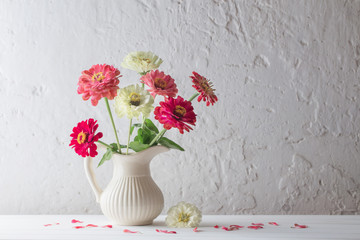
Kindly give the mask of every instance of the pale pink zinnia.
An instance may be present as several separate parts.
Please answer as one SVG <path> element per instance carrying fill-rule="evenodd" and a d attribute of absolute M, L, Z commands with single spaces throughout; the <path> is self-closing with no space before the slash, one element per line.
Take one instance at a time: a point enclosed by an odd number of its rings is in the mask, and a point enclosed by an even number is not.
<path fill-rule="evenodd" d="M 181 134 L 183 134 L 185 129 L 187 131 L 192 130 L 191 125 L 195 126 L 196 118 L 196 114 L 194 113 L 192 105 L 190 101 L 184 100 L 180 95 L 176 99 L 172 98 L 165 98 L 165 100 L 159 103 L 161 107 L 156 107 L 154 111 L 155 117 L 160 123 L 164 125 L 164 128 L 168 130 L 173 127 L 178 128 Z"/>
<path fill-rule="evenodd" d="M 93 106 L 97 105 L 99 100 L 103 97 L 105 97 L 111 100 L 117 95 L 117 91 L 119 82 L 119 77 L 121 77 L 119 70 L 110 65 L 103 64 L 101 65 L 97 64 L 92 66 L 89 70 L 84 70 L 81 75 L 79 79 L 77 93 L 82 95 L 83 100 L 88 100 L 91 96 L 91 102 Z"/>
<path fill-rule="evenodd" d="M 210 81 L 204 77 L 195 72 L 193 72 L 193 75 L 195 76 L 190 76 L 194 85 L 192 85 L 200 94 L 198 98 L 197 99 L 199 103 L 201 100 L 206 101 L 206 105 L 208 106 L 211 104 L 213 105 L 218 99 L 214 92 L 215 90 L 211 81 Z"/>
<path fill-rule="evenodd" d="M 152 71 L 141 77 L 141 82 L 145 84 L 151 88 L 147 91 L 149 91 L 151 95 L 155 98 L 156 95 L 159 95 L 167 97 L 175 97 L 178 91 L 177 87 L 173 78 L 169 75 L 165 75 L 164 72 L 160 72 L 157 70 L 152 70 Z"/>

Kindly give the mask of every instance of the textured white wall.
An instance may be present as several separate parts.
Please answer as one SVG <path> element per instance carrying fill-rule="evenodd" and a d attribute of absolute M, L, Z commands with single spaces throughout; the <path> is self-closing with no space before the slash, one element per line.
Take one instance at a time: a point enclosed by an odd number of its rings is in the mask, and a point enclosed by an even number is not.
<path fill-rule="evenodd" d="M 199 122 L 193 132 L 182 135 L 173 130 L 166 133 L 186 148 L 186 152 L 171 151 L 157 157 L 151 164 L 153 177 L 163 191 L 166 203 L 164 211 L 181 200 L 192 202 L 208 214 L 360 214 L 360 115 L 359 84 L 360 62 L 360 1 L 160 1 L 133 0 L 121 1 L 43 1 L 14 1 L 0 0 L 0 214 L 40 214 L 101 213 L 85 177 L 82 159 L 68 147 L 72 127 L 79 121 L 92 117 L 97 119 L 107 142 L 115 141 L 103 101 L 95 108 L 75 92 L 81 71 L 96 63 L 108 63 L 120 68 L 123 75 L 121 86 L 136 82 L 138 78 L 137 73 L 119 67 L 123 57 L 129 52 L 139 50 L 151 50 L 165 60 L 160 69 L 176 78 L 181 95 L 188 98 L 193 92 L 189 76 L 193 70 L 210 78 L 216 86 L 219 102 L 213 107 L 195 104 Z M 109 162 L 96 171 L 103 187 L 110 180 L 112 166 Z M 116 119 L 122 142 L 125 142 L 128 123 L 126 119 Z"/>

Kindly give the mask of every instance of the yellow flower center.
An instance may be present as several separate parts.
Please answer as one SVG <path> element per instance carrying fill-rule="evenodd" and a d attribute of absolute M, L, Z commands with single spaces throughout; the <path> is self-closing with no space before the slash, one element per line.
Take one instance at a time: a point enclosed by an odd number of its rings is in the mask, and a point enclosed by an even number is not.
<path fill-rule="evenodd" d="M 205 82 L 200 83 L 201 88 L 206 92 L 207 92 L 210 87 L 208 83 L 204 81 Z"/>
<path fill-rule="evenodd" d="M 77 139 L 78 144 L 82 144 L 86 141 L 87 137 L 87 134 L 82 131 L 78 134 Z"/>
<path fill-rule="evenodd" d="M 143 58 L 142 61 L 144 61 L 148 64 L 151 63 L 151 60 L 147 58 Z"/>
<path fill-rule="evenodd" d="M 185 223 L 189 221 L 190 219 L 190 214 L 187 214 L 183 212 L 181 212 L 178 217 L 178 222 L 185 222 Z"/>
<path fill-rule="evenodd" d="M 97 72 L 99 73 L 95 73 L 92 77 L 93 82 L 95 80 L 101 82 L 105 77 L 102 72 Z"/>
<path fill-rule="evenodd" d="M 164 80 L 160 78 L 156 78 L 154 81 L 154 84 L 156 88 L 159 88 L 163 90 L 166 88 L 167 84 L 168 83 Z"/>
<path fill-rule="evenodd" d="M 186 113 L 186 109 L 183 107 L 179 105 L 178 104 L 175 108 L 174 114 L 178 117 L 180 118 L 184 116 Z"/>
<path fill-rule="evenodd" d="M 130 95 L 130 104 L 135 106 L 139 106 L 141 101 L 141 97 L 140 94 L 133 92 Z"/>

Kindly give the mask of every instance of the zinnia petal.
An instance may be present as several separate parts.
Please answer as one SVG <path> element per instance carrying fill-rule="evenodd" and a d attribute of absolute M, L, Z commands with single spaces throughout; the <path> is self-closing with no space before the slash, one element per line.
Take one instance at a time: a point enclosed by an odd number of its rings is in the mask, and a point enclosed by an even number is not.
<path fill-rule="evenodd" d="M 165 222 L 169 227 L 180 227 L 193 228 L 198 227 L 202 219 L 202 215 L 200 210 L 194 205 L 189 203 L 184 202 L 180 202 L 175 206 L 171 207 L 168 212 L 168 216 L 166 217 Z"/>
<path fill-rule="evenodd" d="M 165 75 L 164 72 L 159 72 L 157 69 L 156 71 L 152 71 L 141 77 L 141 82 L 149 86 L 149 90 L 148 90 L 155 99 L 155 95 L 160 95 L 166 97 L 175 97 L 178 91 L 177 87 L 173 78 L 169 75 Z"/>
<path fill-rule="evenodd" d="M 170 97 L 165 99 L 164 101 L 160 102 L 160 106 L 156 107 L 154 112 L 156 121 L 157 120 L 162 124 L 163 124 L 165 129 L 178 128 L 180 133 L 183 134 L 184 130 L 189 132 L 192 129 L 190 125 L 195 125 L 196 121 L 196 115 L 193 111 L 193 108 L 191 102 L 184 100 L 180 95 L 175 99 Z"/>
<path fill-rule="evenodd" d="M 205 101 L 207 106 L 211 105 L 210 104 L 214 105 L 213 104 L 218 101 L 218 99 L 214 92 L 215 90 L 211 81 L 210 81 L 204 77 L 195 72 L 193 72 L 193 76 L 190 76 L 194 85 L 192 85 L 200 94 L 198 98 L 197 99 L 199 103 L 201 100 Z"/>
<path fill-rule="evenodd" d="M 120 71 L 112 66 L 104 64 L 100 65 L 94 65 L 88 70 L 83 71 L 79 79 L 78 84 L 78 88 L 77 90 L 78 94 L 83 94 L 82 96 L 83 100 L 88 100 L 91 96 L 91 102 L 93 106 L 96 106 L 101 98 L 106 97 L 111 100 L 116 96 L 119 82 L 118 78 L 121 77 Z"/>
<path fill-rule="evenodd" d="M 76 127 L 73 128 L 73 133 L 70 134 L 70 137 L 72 137 L 71 141 L 69 145 L 70 146 L 74 149 L 77 154 L 83 157 L 89 156 L 94 157 L 98 154 L 96 150 L 97 150 L 97 147 L 95 143 L 97 141 L 104 135 L 100 132 L 96 134 L 95 133 L 98 127 L 98 125 L 95 120 L 90 118 L 90 119 L 83 121 L 79 122 Z"/>
<path fill-rule="evenodd" d="M 115 98 L 115 111 L 119 118 L 126 116 L 128 119 L 134 118 L 139 118 L 141 114 L 146 118 L 148 117 L 153 109 L 154 98 L 149 94 L 150 93 L 138 85 L 132 85 L 118 90 L 118 94 Z"/>
<path fill-rule="evenodd" d="M 137 51 L 138 52 L 133 52 L 127 55 L 124 59 L 121 65 L 123 67 L 143 74 L 151 70 L 156 69 L 161 65 L 162 61 L 160 58 L 151 52 Z"/>

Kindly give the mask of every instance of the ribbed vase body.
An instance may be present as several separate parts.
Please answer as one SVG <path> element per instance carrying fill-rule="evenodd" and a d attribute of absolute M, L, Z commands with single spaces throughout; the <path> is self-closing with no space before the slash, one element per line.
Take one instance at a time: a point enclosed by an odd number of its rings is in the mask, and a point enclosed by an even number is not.
<path fill-rule="evenodd" d="M 167 148 L 160 146 L 153 147 L 143 152 L 126 155 L 114 154 L 112 158 L 114 166 L 113 177 L 109 184 L 101 194 L 100 199 L 100 203 L 103 214 L 116 224 L 121 225 L 145 225 L 152 224 L 153 220 L 161 213 L 164 205 L 164 200 L 162 192 L 153 180 L 150 173 L 150 162 L 155 155 L 168 150 Z"/>

